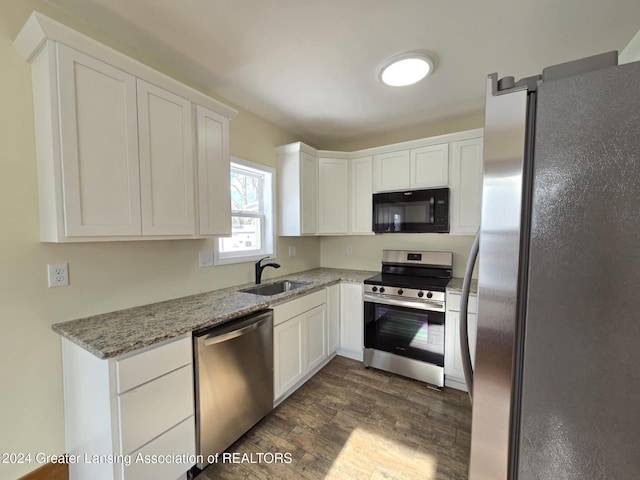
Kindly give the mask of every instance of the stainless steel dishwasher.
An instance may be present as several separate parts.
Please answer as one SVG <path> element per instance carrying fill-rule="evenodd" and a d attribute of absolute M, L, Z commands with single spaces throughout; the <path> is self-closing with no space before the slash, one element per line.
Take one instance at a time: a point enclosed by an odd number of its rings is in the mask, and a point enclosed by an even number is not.
<path fill-rule="evenodd" d="M 203 461 L 196 466 L 201 469 L 212 462 L 210 455 L 220 454 L 273 409 L 273 310 L 266 310 L 208 329 L 194 332 L 196 424 L 196 447 L 198 455 L 202 455 Z"/>

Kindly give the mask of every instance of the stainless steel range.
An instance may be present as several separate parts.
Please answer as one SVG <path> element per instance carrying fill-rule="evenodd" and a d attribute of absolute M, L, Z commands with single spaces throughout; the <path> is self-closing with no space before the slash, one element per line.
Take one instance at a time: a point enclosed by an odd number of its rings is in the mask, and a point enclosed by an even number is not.
<path fill-rule="evenodd" d="M 430 383 L 439 387 L 444 386 L 445 310 L 445 289 L 452 276 L 452 252 L 383 250 L 382 273 L 364 281 L 364 361 L 365 365 Z"/>

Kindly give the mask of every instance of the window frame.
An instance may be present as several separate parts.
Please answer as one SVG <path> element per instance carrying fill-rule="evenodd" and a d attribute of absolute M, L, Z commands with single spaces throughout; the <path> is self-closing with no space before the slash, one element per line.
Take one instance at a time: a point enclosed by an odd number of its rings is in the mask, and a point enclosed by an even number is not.
<path fill-rule="evenodd" d="M 214 238 L 213 243 L 214 265 L 221 265 L 254 262 L 266 256 L 276 257 L 276 223 L 275 198 L 276 172 L 274 168 L 237 157 L 231 156 L 230 171 L 237 170 L 264 175 L 264 180 L 261 187 L 262 198 L 260 202 L 260 213 L 231 210 L 231 217 L 257 218 L 264 219 L 261 223 L 260 234 L 261 246 L 260 250 L 252 250 L 241 252 L 221 252 L 222 237 Z"/>

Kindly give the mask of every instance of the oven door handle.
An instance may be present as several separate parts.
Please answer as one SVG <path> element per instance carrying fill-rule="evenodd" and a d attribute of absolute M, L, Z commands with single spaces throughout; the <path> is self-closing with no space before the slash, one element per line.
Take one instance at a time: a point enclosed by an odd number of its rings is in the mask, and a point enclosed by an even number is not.
<path fill-rule="evenodd" d="M 417 309 L 441 312 L 445 312 L 445 308 L 443 304 L 438 302 L 434 302 L 427 300 L 413 301 L 400 297 L 384 297 L 382 298 L 378 296 L 365 293 L 363 296 L 364 301 L 367 302 L 386 305 L 390 305 Z"/>

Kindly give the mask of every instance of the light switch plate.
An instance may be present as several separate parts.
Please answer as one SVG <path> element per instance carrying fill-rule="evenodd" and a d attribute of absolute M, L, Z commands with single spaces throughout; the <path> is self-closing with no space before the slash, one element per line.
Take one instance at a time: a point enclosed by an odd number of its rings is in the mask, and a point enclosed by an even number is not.
<path fill-rule="evenodd" d="M 202 268 L 213 267 L 214 263 L 213 252 L 211 251 L 207 251 L 203 252 L 199 252 L 199 267 Z"/>
<path fill-rule="evenodd" d="M 296 246 L 289 246 L 288 249 L 289 257 L 295 257 L 296 255 Z"/>

